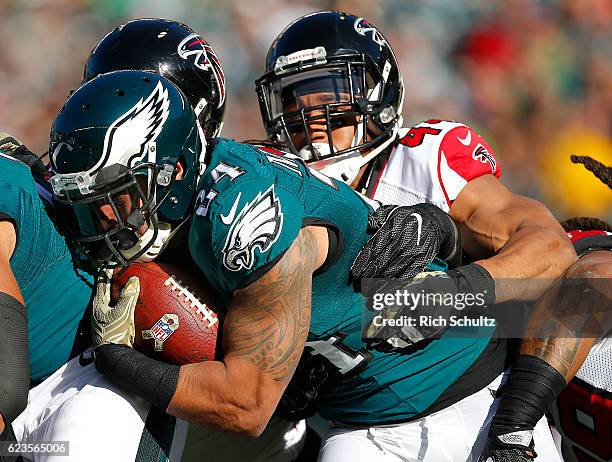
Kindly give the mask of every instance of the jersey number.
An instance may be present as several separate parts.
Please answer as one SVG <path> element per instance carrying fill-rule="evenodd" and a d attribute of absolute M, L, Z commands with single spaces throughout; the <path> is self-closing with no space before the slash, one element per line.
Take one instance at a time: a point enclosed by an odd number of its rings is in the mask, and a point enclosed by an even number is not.
<path fill-rule="evenodd" d="M 411 147 L 416 147 L 422 144 L 426 135 L 438 135 L 441 131 L 441 129 L 436 129 L 429 127 L 413 127 L 400 141 L 400 143 L 406 146 Z"/>
<path fill-rule="evenodd" d="M 343 375 L 354 374 L 363 369 L 370 360 L 372 356 L 368 351 L 362 349 L 358 350 L 354 350 L 345 345 L 342 341 L 347 334 L 338 333 L 325 340 L 321 340 L 306 342 L 306 346 L 312 348 L 312 354 L 318 354 L 324 357 Z"/>

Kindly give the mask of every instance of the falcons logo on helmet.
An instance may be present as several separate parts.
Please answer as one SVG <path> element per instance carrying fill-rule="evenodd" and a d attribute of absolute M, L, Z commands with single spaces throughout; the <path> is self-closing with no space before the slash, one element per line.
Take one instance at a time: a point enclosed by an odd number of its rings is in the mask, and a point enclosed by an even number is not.
<path fill-rule="evenodd" d="M 266 252 L 279 237 L 283 221 L 283 216 L 280 203 L 274 192 L 274 184 L 263 193 L 258 193 L 254 200 L 246 204 L 234 221 L 230 229 L 222 252 L 223 258 L 223 265 L 231 271 L 238 271 L 242 269 L 249 269 L 253 267 L 255 249 L 259 248 L 260 252 Z"/>
<path fill-rule="evenodd" d="M 360 17 L 355 20 L 354 24 L 354 28 L 357 33 L 365 37 L 367 33 L 371 33 L 371 39 L 381 47 L 388 45 L 386 41 L 380 32 L 363 18 Z"/>
<path fill-rule="evenodd" d="M 217 85 L 220 97 L 217 109 L 223 105 L 225 97 L 225 83 L 224 74 L 219 60 L 211 46 L 197 34 L 191 34 L 183 39 L 178 46 L 178 53 L 180 57 L 186 60 L 190 57 L 193 56 L 195 66 L 205 71 L 212 72 Z"/>

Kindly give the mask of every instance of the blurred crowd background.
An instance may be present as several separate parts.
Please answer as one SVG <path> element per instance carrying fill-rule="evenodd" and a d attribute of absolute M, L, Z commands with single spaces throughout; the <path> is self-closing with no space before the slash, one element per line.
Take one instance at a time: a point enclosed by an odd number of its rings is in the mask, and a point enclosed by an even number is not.
<path fill-rule="evenodd" d="M 341 9 L 363 17 L 378 26 L 394 48 L 404 77 L 406 92 L 403 117 L 406 125 L 430 118 L 458 120 L 474 126 L 492 145 L 502 165 L 504 182 L 515 191 L 544 200 L 559 218 L 582 213 L 612 219 L 612 193 L 581 166 L 569 163 L 570 153 L 586 154 L 612 166 L 612 2 L 608 0 L 504 0 L 358 0 L 348 1 L 263 0 L 0 0 L 0 129 L 14 133 L 36 152 L 46 151 L 50 124 L 71 89 L 78 87 L 87 55 L 101 37 L 119 24 L 135 17 L 162 17 L 183 21 L 200 33 L 214 47 L 223 63 L 228 87 L 228 103 L 223 135 L 240 140 L 264 137 L 253 81 L 262 73 L 265 54 L 274 37 L 290 22 L 303 14 L 323 9 Z"/>

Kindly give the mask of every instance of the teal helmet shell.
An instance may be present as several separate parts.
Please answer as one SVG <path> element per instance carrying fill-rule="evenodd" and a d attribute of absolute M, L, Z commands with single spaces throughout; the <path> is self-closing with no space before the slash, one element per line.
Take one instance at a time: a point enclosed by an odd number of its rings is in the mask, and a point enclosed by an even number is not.
<path fill-rule="evenodd" d="M 194 202 L 197 182 L 205 167 L 206 142 L 195 114 L 184 94 L 170 81 L 156 74 L 130 70 L 103 74 L 86 83 L 70 96 L 55 118 L 51 131 L 49 153 L 52 172 L 51 184 L 57 198 L 73 205 L 81 219 L 85 209 L 104 201 L 116 211 L 113 199 L 128 187 L 139 190 L 142 196 L 130 217 L 125 216 L 110 233 L 105 229 L 83 231 L 83 226 L 75 234 L 87 242 L 105 241 L 125 250 L 137 238 L 133 235 L 125 240 L 125 232 L 135 233 L 147 220 L 150 227 L 156 228 L 158 221 L 177 225 L 189 217 Z"/>

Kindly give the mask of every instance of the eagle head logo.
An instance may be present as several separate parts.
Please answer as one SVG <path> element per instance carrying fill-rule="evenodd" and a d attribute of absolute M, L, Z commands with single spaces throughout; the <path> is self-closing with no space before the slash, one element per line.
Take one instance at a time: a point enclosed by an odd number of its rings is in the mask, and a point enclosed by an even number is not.
<path fill-rule="evenodd" d="M 259 192 L 253 200 L 245 205 L 235 219 L 228 233 L 222 253 L 222 261 L 224 266 L 231 271 L 238 271 L 242 269 L 249 269 L 253 267 L 255 251 L 257 247 L 261 253 L 266 252 L 279 237 L 283 221 L 283 216 L 280 203 L 274 192 L 274 184 L 263 193 Z"/>
<path fill-rule="evenodd" d="M 187 60 L 193 57 L 193 62 L 198 68 L 212 73 L 215 80 L 220 97 L 217 107 L 221 107 L 225 99 L 225 80 L 220 61 L 211 46 L 197 34 L 191 34 L 183 39 L 179 44 L 177 52 L 182 59 Z"/>

